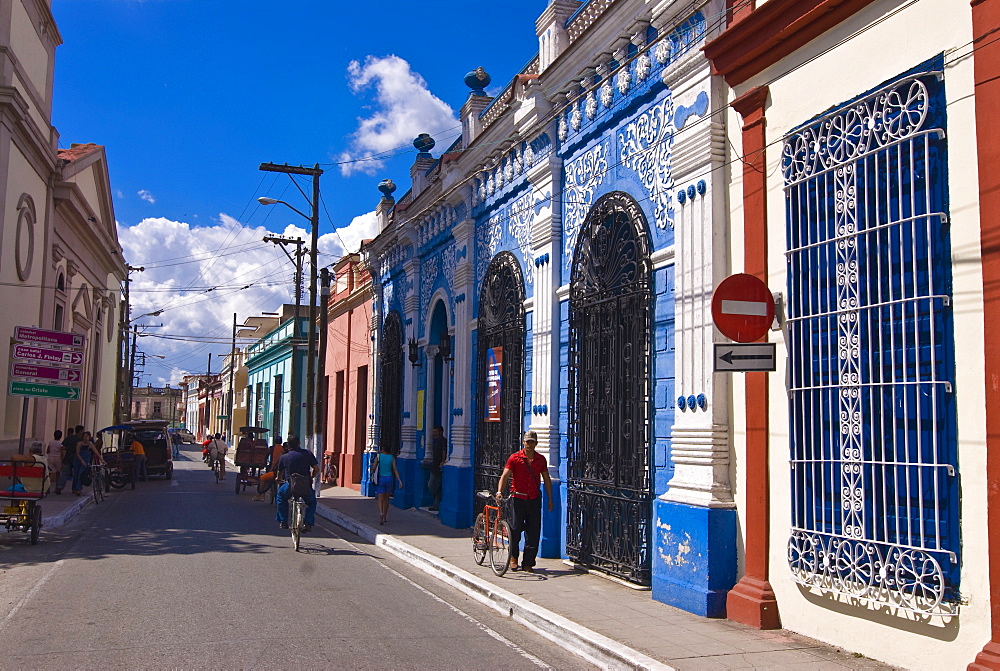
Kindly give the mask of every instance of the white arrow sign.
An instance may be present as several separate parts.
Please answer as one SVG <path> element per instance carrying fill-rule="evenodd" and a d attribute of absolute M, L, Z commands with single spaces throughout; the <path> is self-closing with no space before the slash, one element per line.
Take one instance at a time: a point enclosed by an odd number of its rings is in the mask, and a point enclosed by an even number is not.
<path fill-rule="evenodd" d="M 758 344 L 747 344 L 735 343 L 723 344 L 715 343 L 714 348 L 714 372 L 755 372 L 760 371 L 771 372 L 776 370 L 776 344 L 772 343 Z"/>

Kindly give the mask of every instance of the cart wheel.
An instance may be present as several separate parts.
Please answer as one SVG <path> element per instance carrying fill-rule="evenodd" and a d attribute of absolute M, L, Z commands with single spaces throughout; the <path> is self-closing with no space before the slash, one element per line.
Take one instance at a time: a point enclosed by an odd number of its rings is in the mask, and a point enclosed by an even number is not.
<path fill-rule="evenodd" d="M 39 534 L 42 523 L 41 510 L 41 506 L 36 504 L 32 508 L 31 516 L 30 539 L 30 545 L 37 545 L 39 537 Z"/>
<path fill-rule="evenodd" d="M 168 469 L 165 474 L 165 480 L 171 480 L 172 478 L 172 473 L 173 469 L 171 465 Z"/>

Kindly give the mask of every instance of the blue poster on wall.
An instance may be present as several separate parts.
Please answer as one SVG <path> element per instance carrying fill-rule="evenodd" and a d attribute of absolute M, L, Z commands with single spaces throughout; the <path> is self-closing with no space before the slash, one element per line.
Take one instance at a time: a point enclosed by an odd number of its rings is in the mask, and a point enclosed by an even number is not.
<path fill-rule="evenodd" d="M 485 422 L 501 422 L 502 363 L 503 347 L 495 347 L 487 350 L 486 357 L 486 385 Z"/>

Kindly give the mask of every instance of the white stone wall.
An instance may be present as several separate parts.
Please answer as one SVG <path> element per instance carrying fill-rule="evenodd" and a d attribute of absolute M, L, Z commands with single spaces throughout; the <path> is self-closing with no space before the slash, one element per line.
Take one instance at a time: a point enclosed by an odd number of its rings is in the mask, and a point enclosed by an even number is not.
<path fill-rule="evenodd" d="M 781 332 L 772 333 L 770 340 L 778 344 L 778 370 L 770 376 L 770 576 L 783 627 L 893 664 L 918 669 L 965 668 L 990 637 L 986 525 L 985 441 L 982 294 L 972 58 L 968 56 L 972 39 L 969 3 L 955 0 L 924 0 L 914 3 L 877 2 L 736 89 L 730 99 L 756 86 L 769 85 L 771 97 L 765 109 L 767 141 L 768 283 L 772 290 L 785 292 L 785 207 L 781 167 L 781 138 L 789 131 L 832 107 L 841 104 L 939 54 L 944 53 L 947 106 L 948 177 L 954 281 L 954 332 L 962 341 L 956 348 L 961 506 L 962 569 L 960 589 L 963 600 L 958 616 L 950 621 L 938 617 L 924 621 L 811 596 L 792 581 L 787 564 L 786 545 L 791 520 L 785 346 Z M 743 271 L 741 118 L 730 109 L 726 116 L 730 153 L 729 161 L 732 273 Z M 744 377 L 733 375 L 733 419 L 736 495 L 740 516 L 746 510 Z"/>

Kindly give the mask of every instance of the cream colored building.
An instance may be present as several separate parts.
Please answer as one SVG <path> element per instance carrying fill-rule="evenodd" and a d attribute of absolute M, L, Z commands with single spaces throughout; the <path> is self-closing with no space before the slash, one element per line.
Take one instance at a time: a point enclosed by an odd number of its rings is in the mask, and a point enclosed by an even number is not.
<path fill-rule="evenodd" d="M 30 326 L 85 335 L 79 400 L 27 400 L 26 440 L 47 438 L 55 430 L 80 423 L 91 429 L 109 425 L 113 420 L 118 344 L 120 288 L 125 276 L 125 263 L 117 237 L 104 147 L 90 143 L 59 149 L 59 136 L 51 122 L 55 49 L 62 41 L 52 15 L 49 0 L 17 0 L 0 4 L 0 313 L 8 316 L 0 326 L 0 337 L 10 343 L 16 326 Z M 24 396 L 3 396 L 3 426 L 0 432 L 0 453 L 16 449 L 21 431 Z M 0 350 L 0 370 L 9 371 L 11 349 Z"/>

